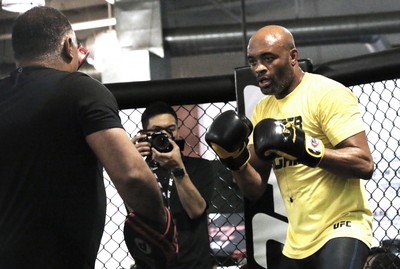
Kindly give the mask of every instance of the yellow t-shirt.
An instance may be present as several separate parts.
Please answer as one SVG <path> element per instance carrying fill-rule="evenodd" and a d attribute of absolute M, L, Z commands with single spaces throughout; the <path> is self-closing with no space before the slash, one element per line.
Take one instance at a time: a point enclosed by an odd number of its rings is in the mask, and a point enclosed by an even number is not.
<path fill-rule="evenodd" d="M 364 186 L 361 179 L 340 177 L 320 168 L 311 168 L 305 165 L 280 157 L 274 160 L 273 167 L 285 205 L 289 222 L 286 241 L 283 252 L 288 257 L 296 259 L 306 258 L 314 253 L 332 238 L 345 237 L 357 238 L 370 247 L 372 236 L 372 214 L 366 198 Z M 272 96 L 267 96 L 258 103 L 253 113 L 252 120 L 254 126 L 264 118 L 272 118 L 289 121 L 293 123 L 307 134 L 321 140 L 327 148 L 332 148 L 343 140 L 364 130 L 363 122 L 359 111 L 357 99 L 348 88 L 337 82 L 322 76 L 306 72 L 298 87 L 286 97 L 279 100 Z M 252 136 L 249 143 L 253 143 Z"/>

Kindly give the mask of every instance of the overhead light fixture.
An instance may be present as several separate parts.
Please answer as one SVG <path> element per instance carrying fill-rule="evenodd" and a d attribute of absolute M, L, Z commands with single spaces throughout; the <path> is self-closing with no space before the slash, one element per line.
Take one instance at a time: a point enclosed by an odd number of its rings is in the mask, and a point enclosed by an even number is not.
<path fill-rule="evenodd" d="M 32 8 L 38 6 L 45 6 L 45 0 L 2 0 L 2 9 L 7 11 L 14 12 L 23 13 Z"/>
<path fill-rule="evenodd" d="M 89 37 L 86 41 L 86 47 L 91 53 L 87 59 L 88 63 L 93 65 L 98 72 L 103 72 L 106 68 L 112 62 L 120 59 L 121 48 L 120 47 L 116 31 L 114 30 L 106 30 Z"/>
<path fill-rule="evenodd" d="M 117 22 L 116 18 L 106 18 L 108 19 L 103 19 L 91 21 L 77 23 L 73 23 L 72 26 L 73 30 L 76 31 L 91 29 L 98 28 L 115 26 L 117 23 Z"/>

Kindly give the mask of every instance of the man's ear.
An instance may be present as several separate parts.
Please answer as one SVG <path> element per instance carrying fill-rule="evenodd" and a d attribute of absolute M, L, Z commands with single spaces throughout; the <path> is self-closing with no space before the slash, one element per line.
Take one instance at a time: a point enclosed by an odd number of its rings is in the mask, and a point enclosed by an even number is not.
<path fill-rule="evenodd" d="M 298 53 L 297 49 L 294 48 L 290 50 L 290 54 L 291 62 L 292 65 L 295 65 L 296 61 L 297 63 L 298 57 Z"/>
<path fill-rule="evenodd" d="M 62 52 L 62 58 L 68 63 L 72 61 L 73 57 L 73 43 L 72 38 L 69 37 L 64 40 Z"/>

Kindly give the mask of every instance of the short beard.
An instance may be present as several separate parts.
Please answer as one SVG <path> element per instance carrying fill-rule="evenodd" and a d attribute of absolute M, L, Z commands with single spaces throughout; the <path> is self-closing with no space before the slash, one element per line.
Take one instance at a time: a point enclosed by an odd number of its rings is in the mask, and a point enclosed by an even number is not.
<path fill-rule="evenodd" d="M 294 72 L 293 68 L 290 64 L 290 62 L 288 62 L 274 77 L 272 83 L 268 87 L 264 88 L 261 89 L 261 92 L 265 95 L 273 95 L 277 97 L 279 99 L 287 95 L 290 88 L 290 86 L 294 79 Z"/>

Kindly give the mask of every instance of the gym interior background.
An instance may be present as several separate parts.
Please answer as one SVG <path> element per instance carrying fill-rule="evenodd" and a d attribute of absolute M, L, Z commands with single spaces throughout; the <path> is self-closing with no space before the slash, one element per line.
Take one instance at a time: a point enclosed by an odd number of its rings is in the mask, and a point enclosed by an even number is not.
<path fill-rule="evenodd" d="M 132 0 L 114 1 L 110 4 L 104 0 L 47 0 L 46 5 L 60 9 L 69 17 L 77 32 L 78 39 L 90 49 L 92 55 L 81 71 L 85 72 L 105 83 L 116 96 L 121 108 L 121 118 L 129 135 L 135 135 L 140 128 L 140 115 L 146 105 L 157 97 L 169 102 L 175 106 L 181 119 L 181 135 L 187 141 L 185 153 L 213 160 L 219 169 L 220 180 L 216 185 L 214 198 L 210 208 L 210 242 L 218 266 L 237 268 L 246 263 L 246 246 L 244 234 L 243 200 L 229 173 L 218 162 L 204 141 L 204 133 L 214 117 L 223 111 L 236 108 L 234 69 L 246 65 L 245 54 L 245 45 L 250 35 L 261 26 L 268 24 L 280 24 L 292 30 L 302 58 L 311 58 L 315 71 L 337 79 L 350 87 L 358 97 L 376 167 L 372 180 L 365 182 L 369 200 L 374 212 L 374 238 L 373 245 L 377 246 L 382 240 L 398 238 L 400 223 L 399 211 L 400 163 L 399 154 L 400 120 L 399 116 L 400 100 L 399 78 L 400 2 L 396 0 L 373 1 L 271 0 Z M 127 252 L 122 235 L 122 225 L 126 212 L 118 195 L 105 174 L 108 200 L 106 227 L 95 268 L 129 268 L 135 263 Z M 0 78 L 6 75 L 14 68 L 10 37 L 12 22 L 17 14 L 0 10 Z"/>

